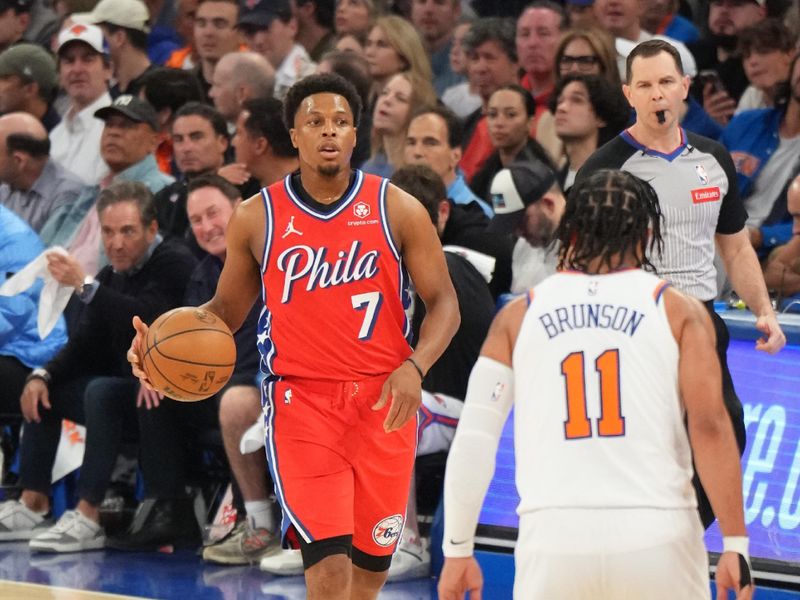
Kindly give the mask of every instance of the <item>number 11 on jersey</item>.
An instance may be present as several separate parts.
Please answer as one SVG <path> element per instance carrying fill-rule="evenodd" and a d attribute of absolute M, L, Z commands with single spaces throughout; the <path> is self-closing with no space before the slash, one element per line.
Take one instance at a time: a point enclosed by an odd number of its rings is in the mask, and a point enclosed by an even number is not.
<path fill-rule="evenodd" d="M 598 435 L 602 437 L 616 437 L 625 435 L 625 419 L 622 413 L 620 390 L 619 357 L 619 349 L 609 349 L 599 355 L 595 362 L 595 369 L 599 375 L 601 416 L 597 421 Z M 567 410 L 567 419 L 564 423 L 565 437 L 569 439 L 578 439 L 592 437 L 592 427 L 587 411 L 585 364 L 583 351 L 569 354 L 561 363 L 561 372 L 565 379 Z"/>

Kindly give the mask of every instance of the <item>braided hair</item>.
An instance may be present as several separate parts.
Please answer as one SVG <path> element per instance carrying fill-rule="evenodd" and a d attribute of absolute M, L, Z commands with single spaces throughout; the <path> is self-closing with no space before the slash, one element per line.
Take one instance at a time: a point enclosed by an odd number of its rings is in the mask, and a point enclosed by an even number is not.
<path fill-rule="evenodd" d="M 603 169 L 595 172 L 575 185 L 570 191 L 565 210 L 556 235 L 561 244 L 559 255 L 559 268 L 585 272 L 592 261 L 598 259 L 611 270 L 619 267 L 620 260 L 628 253 L 634 257 L 637 266 L 652 271 L 656 269 L 645 254 L 649 244 L 649 253 L 656 251 L 660 258 L 662 250 L 661 223 L 662 215 L 656 192 L 648 183 L 627 172 L 616 170 Z"/>

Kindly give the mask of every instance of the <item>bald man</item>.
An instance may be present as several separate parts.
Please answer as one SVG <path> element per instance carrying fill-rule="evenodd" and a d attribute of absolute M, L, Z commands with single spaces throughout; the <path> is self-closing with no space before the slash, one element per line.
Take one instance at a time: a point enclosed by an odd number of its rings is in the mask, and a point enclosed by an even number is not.
<path fill-rule="evenodd" d="M 59 165 L 49 156 L 50 142 L 45 129 L 40 121 L 27 112 L 13 112 L 0 117 L 0 203 L 17 214 L 39 233 L 51 214 L 62 206 L 75 200 L 85 185 L 79 178 Z"/>
<path fill-rule="evenodd" d="M 217 109 L 230 124 L 235 123 L 244 102 L 250 99 L 272 97 L 275 83 L 275 70 L 266 58 L 260 54 L 253 52 L 236 52 L 227 54 L 220 59 L 214 71 L 212 86 L 209 93 Z"/>
<path fill-rule="evenodd" d="M 800 293 L 800 176 L 797 176 L 789 186 L 787 196 L 788 209 L 793 219 L 792 237 L 788 243 L 775 249 L 769 257 L 765 270 L 765 281 L 768 288 L 777 290 L 783 297 Z"/>

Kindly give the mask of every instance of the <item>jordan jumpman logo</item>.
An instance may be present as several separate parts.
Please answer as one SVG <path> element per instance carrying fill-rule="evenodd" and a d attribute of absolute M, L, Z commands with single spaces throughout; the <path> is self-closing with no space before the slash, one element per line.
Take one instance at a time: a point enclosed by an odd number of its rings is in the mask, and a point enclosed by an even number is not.
<path fill-rule="evenodd" d="M 286 229 L 283 235 L 282 234 L 282 239 L 287 237 L 289 234 L 294 233 L 301 236 L 304 234 L 300 231 L 294 227 L 294 214 L 290 218 L 290 219 Z"/>

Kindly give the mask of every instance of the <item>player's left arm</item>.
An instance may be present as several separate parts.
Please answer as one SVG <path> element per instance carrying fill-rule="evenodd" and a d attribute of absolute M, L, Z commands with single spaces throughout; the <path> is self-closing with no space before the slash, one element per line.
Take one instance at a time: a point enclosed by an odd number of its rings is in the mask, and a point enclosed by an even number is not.
<path fill-rule="evenodd" d="M 742 228 L 739 232 L 731 234 L 716 233 L 716 245 L 734 290 L 756 316 L 756 328 L 766 335 L 756 342 L 756 349 L 774 354 L 781 350 L 786 343 L 786 339 L 772 307 L 758 258 L 749 240 L 746 228 Z"/>
<path fill-rule="evenodd" d="M 411 358 L 413 362 L 405 361 L 388 378 L 379 402 L 374 406 L 377 411 L 390 400 L 391 406 L 383 427 L 388 432 L 399 429 L 415 415 L 421 401 L 421 378 L 414 364 L 425 374 L 447 348 L 460 323 L 460 316 L 457 297 L 449 275 L 443 251 L 435 229 L 427 213 L 420 202 L 398 188 L 389 185 L 387 191 L 387 207 L 392 234 L 416 290 L 425 305 L 426 314 L 421 324 L 419 338 Z"/>
<path fill-rule="evenodd" d="M 445 600 L 461 600 L 468 591 L 472 599 L 480 598 L 483 581 L 480 568 L 474 557 L 474 538 L 481 507 L 494 471 L 497 447 L 514 398 L 512 363 L 512 353 L 518 331 L 527 307 L 526 299 L 522 298 L 510 303 L 500 311 L 493 322 L 478 359 L 471 373 L 464 406 L 449 454 L 445 475 L 444 491 L 445 521 L 443 547 L 445 561 L 438 585 L 439 597 Z"/>

